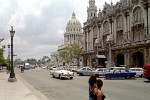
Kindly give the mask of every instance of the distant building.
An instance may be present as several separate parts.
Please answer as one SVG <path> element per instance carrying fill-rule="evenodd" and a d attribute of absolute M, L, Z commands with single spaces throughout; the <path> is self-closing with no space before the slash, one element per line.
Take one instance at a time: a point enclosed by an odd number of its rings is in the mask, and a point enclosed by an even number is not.
<path fill-rule="evenodd" d="M 84 24 L 83 29 L 84 51 L 82 52 L 83 60 L 83 64 L 86 66 L 94 66 L 95 61 L 96 62 L 98 66 L 102 66 L 106 67 L 115 66 L 125 65 L 129 67 L 143 67 L 145 63 L 150 63 L 150 0 L 121 0 L 114 5 L 113 3 L 109 4 L 107 3 L 106 2 L 102 11 L 101 12 L 100 8 L 97 14 L 97 8 L 95 4 L 95 0 L 89 0 L 89 6 L 87 9 L 87 20 Z"/>
<path fill-rule="evenodd" d="M 64 34 L 64 43 L 62 45 L 58 46 L 58 48 L 57 52 L 53 52 L 51 55 L 52 60 L 56 59 L 55 60 L 54 62 L 60 63 L 58 64 L 60 65 L 66 65 L 62 58 L 59 57 L 59 53 L 60 51 L 65 49 L 65 48 L 69 46 L 69 44 L 73 44 L 71 43 L 82 41 L 83 35 L 81 24 L 79 20 L 77 19 L 76 18 L 74 11 L 72 14 L 72 17 L 68 22 L 66 26 L 66 32 Z M 73 62 L 76 63 L 76 61 Z"/>

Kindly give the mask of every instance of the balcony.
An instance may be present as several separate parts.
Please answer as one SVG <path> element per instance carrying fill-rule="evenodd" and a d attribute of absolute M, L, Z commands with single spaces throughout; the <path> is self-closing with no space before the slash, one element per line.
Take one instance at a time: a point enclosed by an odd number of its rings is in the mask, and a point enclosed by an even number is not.
<path fill-rule="evenodd" d="M 140 26 L 144 25 L 144 20 L 137 20 L 132 22 L 133 26 L 131 27 Z"/>
<path fill-rule="evenodd" d="M 117 28 L 117 32 L 119 32 L 123 31 L 123 27 L 118 26 Z"/>
<path fill-rule="evenodd" d="M 109 33 L 109 30 L 105 31 L 104 30 L 103 35 L 109 35 L 110 31 Z"/>

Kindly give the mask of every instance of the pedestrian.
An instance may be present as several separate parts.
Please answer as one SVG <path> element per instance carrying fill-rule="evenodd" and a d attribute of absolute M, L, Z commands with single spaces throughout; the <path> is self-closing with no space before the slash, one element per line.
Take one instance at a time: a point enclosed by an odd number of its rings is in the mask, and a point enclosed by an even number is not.
<path fill-rule="evenodd" d="M 7 66 L 7 75 L 10 71 L 10 67 Z"/>
<path fill-rule="evenodd" d="M 91 75 L 88 82 L 89 84 L 89 100 L 96 100 L 94 99 L 95 97 L 94 92 L 94 88 L 96 88 L 96 80 L 97 80 L 95 75 Z"/>
<path fill-rule="evenodd" d="M 94 89 L 94 95 L 96 95 L 96 99 L 94 100 L 104 100 L 106 98 L 101 89 L 102 89 L 103 83 L 104 82 L 100 79 L 97 79 L 96 85 L 98 86 L 95 88 Z"/>
<path fill-rule="evenodd" d="M 25 67 L 21 66 L 21 73 L 24 73 L 24 68 Z"/>

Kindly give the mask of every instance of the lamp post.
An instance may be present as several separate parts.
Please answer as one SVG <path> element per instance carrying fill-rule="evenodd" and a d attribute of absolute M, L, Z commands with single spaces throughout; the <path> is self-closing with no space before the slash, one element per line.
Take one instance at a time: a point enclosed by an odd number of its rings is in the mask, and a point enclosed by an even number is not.
<path fill-rule="evenodd" d="M 8 67 L 8 71 L 10 71 L 10 44 L 6 45 L 8 46 L 8 65 L 9 63 Z"/>
<path fill-rule="evenodd" d="M 8 31 L 10 31 L 11 41 L 11 66 L 10 70 L 11 68 L 10 72 L 10 76 L 8 80 L 8 81 L 12 82 L 16 81 L 14 70 L 13 63 L 13 39 L 15 32 L 13 29 L 13 26 L 11 26 L 11 30 Z"/>
<path fill-rule="evenodd" d="M 110 37 L 110 35 L 107 36 L 107 40 L 109 51 L 108 55 L 109 54 L 107 65 L 107 67 L 111 67 L 112 65 L 111 66 L 112 61 L 111 57 L 112 59 L 111 54 L 112 56 L 111 51 L 111 47 L 113 43 L 113 42 Z"/>

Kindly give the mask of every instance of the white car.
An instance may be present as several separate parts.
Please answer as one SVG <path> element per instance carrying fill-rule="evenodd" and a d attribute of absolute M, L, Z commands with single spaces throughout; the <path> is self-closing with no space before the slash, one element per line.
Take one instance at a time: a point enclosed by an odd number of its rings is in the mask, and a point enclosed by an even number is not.
<path fill-rule="evenodd" d="M 94 70 L 90 67 L 84 67 L 80 68 L 78 71 L 77 69 L 77 74 L 81 75 L 79 76 L 84 75 L 82 76 L 87 75 L 88 76 L 93 75 L 94 71 L 93 73 Z"/>
<path fill-rule="evenodd" d="M 130 68 L 129 70 L 132 72 L 136 72 L 136 76 L 143 77 L 143 68 L 139 68 L 135 67 L 136 68 Z"/>
<path fill-rule="evenodd" d="M 63 79 L 64 78 L 73 79 L 74 75 L 74 72 L 73 72 L 66 70 L 57 70 L 53 72 L 52 75 L 53 78 L 58 77 L 56 78 Z"/>
<path fill-rule="evenodd" d="M 99 68 L 94 71 L 94 75 L 97 77 L 102 76 L 104 76 L 104 74 L 107 70 L 107 68 Z"/>
<path fill-rule="evenodd" d="M 45 69 L 46 69 L 46 66 L 43 66 L 40 68 Z"/>
<path fill-rule="evenodd" d="M 54 67 L 50 69 L 50 74 L 51 76 L 53 72 L 61 69 L 57 67 Z"/>

